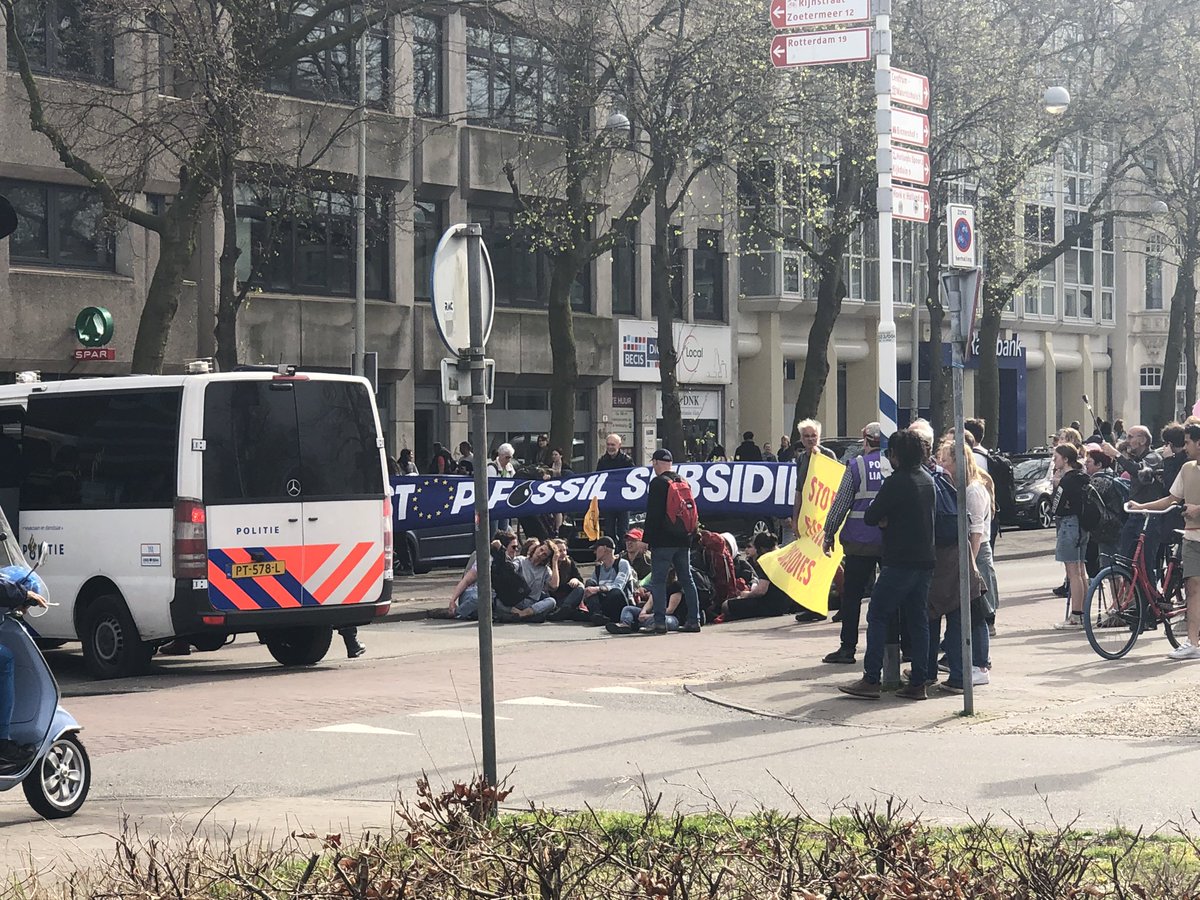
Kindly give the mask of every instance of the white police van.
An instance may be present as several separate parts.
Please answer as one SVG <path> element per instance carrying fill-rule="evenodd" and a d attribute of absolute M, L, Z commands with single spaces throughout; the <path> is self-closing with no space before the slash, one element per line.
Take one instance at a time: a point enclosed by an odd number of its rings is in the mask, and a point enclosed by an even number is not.
<path fill-rule="evenodd" d="M 22 542 L 48 542 L 50 552 L 40 570 L 58 604 L 37 621 L 38 634 L 48 643 L 81 640 L 88 669 L 100 679 L 144 671 L 158 646 L 180 636 L 202 650 L 218 650 L 232 634 L 256 632 L 282 665 L 312 665 L 327 654 L 334 627 L 367 624 L 390 607 L 392 566 L 390 493 L 380 427 L 369 383 L 362 378 L 281 370 L 223 374 L 100 378 L 0 386 L 0 502 Z"/>

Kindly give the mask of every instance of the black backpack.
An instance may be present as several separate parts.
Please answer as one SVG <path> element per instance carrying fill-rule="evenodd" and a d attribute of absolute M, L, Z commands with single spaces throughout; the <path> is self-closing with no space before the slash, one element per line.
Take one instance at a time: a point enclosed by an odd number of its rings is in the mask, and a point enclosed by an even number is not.
<path fill-rule="evenodd" d="M 491 571 L 492 589 L 499 604 L 505 607 L 512 607 L 518 605 L 528 594 L 529 588 L 524 579 L 507 557 L 503 549 L 492 549 Z"/>
<path fill-rule="evenodd" d="M 1010 460 L 1004 454 L 991 449 L 987 454 L 988 473 L 993 481 L 997 509 L 1002 518 L 1010 518 L 1015 511 L 1015 487 L 1014 468 Z"/>

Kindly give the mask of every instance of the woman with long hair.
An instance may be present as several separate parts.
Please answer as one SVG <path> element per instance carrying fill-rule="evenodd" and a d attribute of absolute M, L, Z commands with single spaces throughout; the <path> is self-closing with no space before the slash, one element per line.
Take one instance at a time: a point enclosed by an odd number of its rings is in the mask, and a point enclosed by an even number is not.
<path fill-rule="evenodd" d="M 1082 628 L 1082 615 L 1087 586 L 1085 565 L 1088 536 L 1080 521 L 1085 491 L 1090 478 L 1082 469 L 1077 448 L 1072 443 L 1061 443 L 1055 448 L 1053 458 L 1055 471 L 1058 475 L 1057 484 L 1052 500 L 1052 511 L 1056 520 L 1056 543 L 1055 560 L 1064 564 L 1069 585 L 1069 611 L 1064 621 L 1054 624 L 1057 630 L 1073 630 Z"/>

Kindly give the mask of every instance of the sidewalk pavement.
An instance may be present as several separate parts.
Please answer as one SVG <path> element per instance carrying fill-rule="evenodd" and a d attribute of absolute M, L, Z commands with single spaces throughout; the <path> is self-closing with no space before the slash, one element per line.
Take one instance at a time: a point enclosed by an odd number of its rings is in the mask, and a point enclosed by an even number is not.
<path fill-rule="evenodd" d="M 836 648 L 837 638 L 828 628 L 788 630 L 788 639 L 795 642 L 794 662 L 764 664 L 761 659 L 714 682 L 689 684 L 686 690 L 699 698 L 744 711 L 795 722 L 907 731 L 947 730 L 971 733 L 1080 735 L 1170 738 L 1200 735 L 1200 708 L 1193 702 L 1200 685 L 1200 665 L 1166 659 L 1170 646 L 1161 627 L 1142 634 L 1133 650 L 1123 660 L 1105 660 L 1092 650 L 1082 630 L 1058 631 L 1052 625 L 1064 618 L 1065 603 L 1049 593 L 1062 568 L 1046 558 L 1029 563 L 1010 562 L 1000 569 L 1001 605 L 997 618 L 998 636 L 991 641 L 991 684 L 974 688 L 974 717 L 963 717 L 963 697 L 930 687 L 927 702 L 902 701 L 886 693 L 880 701 L 852 699 L 837 689 L 861 678 L 865 633 L 861 632 L 855 665 L 823 664 L 821 658 Z"/>

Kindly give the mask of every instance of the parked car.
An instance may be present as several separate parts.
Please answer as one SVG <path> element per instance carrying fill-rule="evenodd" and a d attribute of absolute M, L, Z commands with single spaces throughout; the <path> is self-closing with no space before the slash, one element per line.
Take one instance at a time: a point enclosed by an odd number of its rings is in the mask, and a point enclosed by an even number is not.
<path fill-rule="evenodd" d="M 1052 457 L 1048 452 L 1036 452 L 1013 455 L 1011 459 L 1014 469 L 1015 504 L 1012 513 L 1002 521 L 1001 525 L 1018 525 L 1039 528 L 1052 528 L 1054 523 L 1051 511 L 1051 499 L 1053 492 L 1051 479 Z"/>

